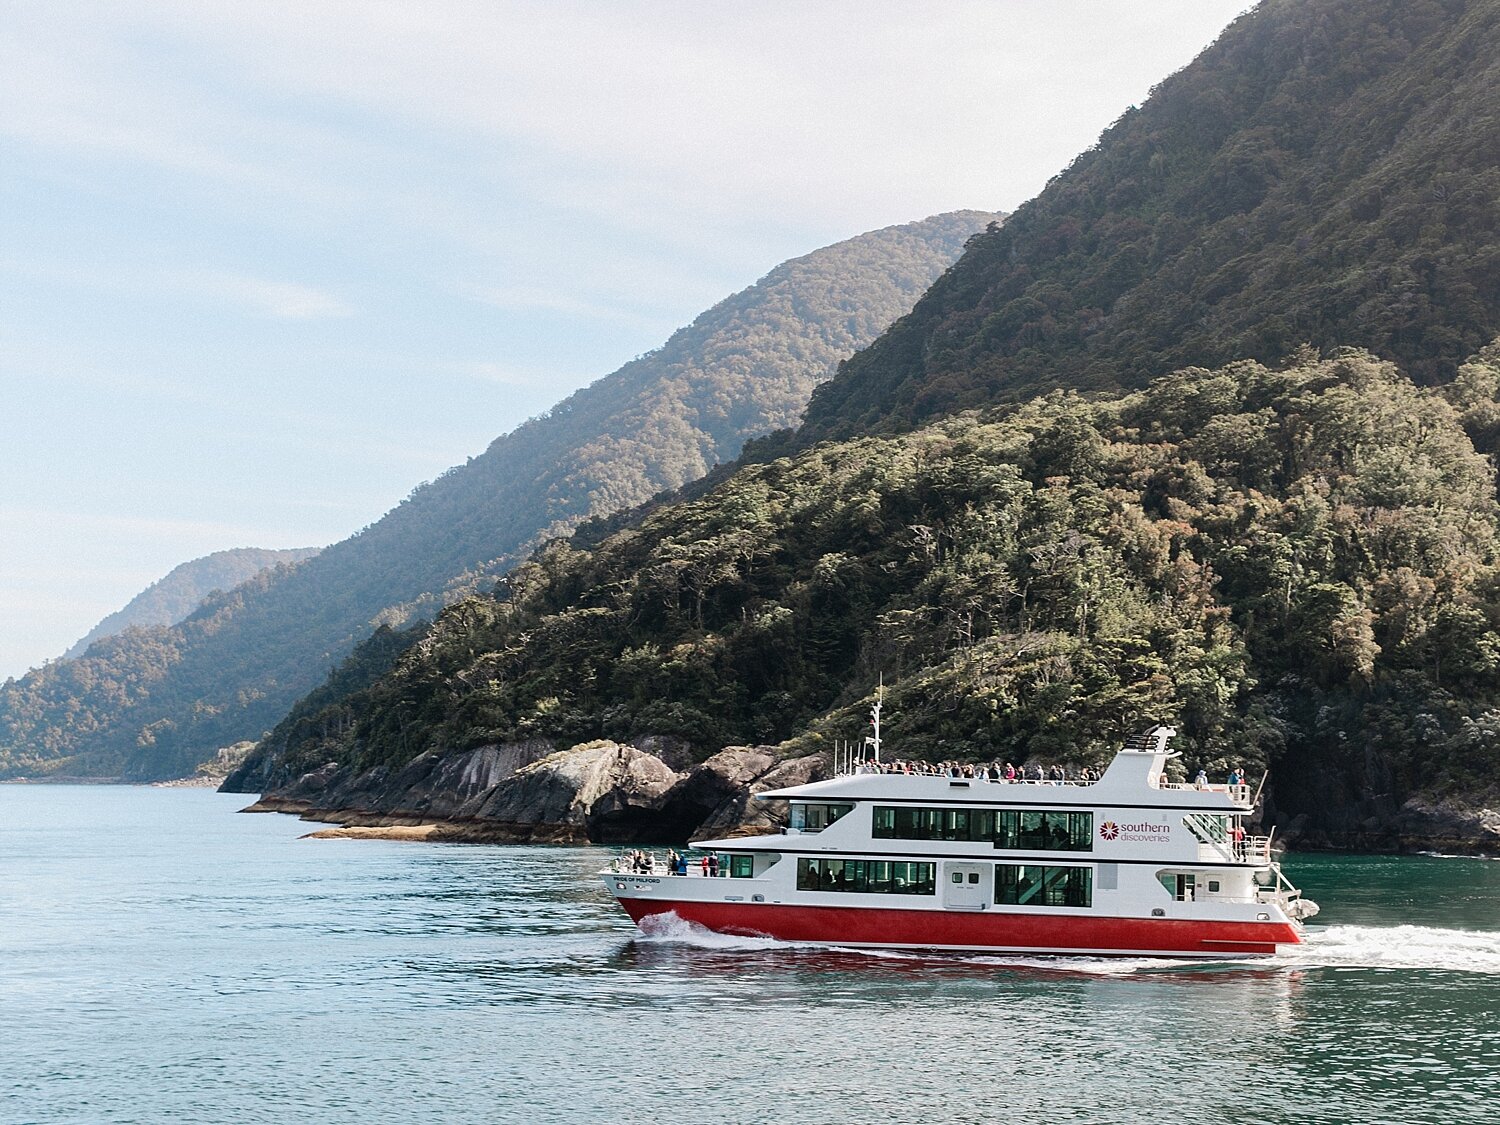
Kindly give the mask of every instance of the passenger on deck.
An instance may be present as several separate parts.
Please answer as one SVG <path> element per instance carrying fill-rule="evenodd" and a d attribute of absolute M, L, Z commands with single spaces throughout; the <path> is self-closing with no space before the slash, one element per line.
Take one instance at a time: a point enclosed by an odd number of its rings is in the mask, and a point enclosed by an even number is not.
<path fill-rule="evenodd" d="M 716 852 L 710 852 L 708 856 L 708 872 L 710 877 L 717 877 L 719 873 L 719 859 Z"/>
<path fill-rule="evenodd" d="M 1004 780 L 1008 782 L 1014 782 L 1017 778 L 1017 772 L 1015 766 L 1011 763 L 1007 761 L 1004 771 Z"/>
<path fill-rule="evenodd" d="M 1200 768 L 1194 780 L 1194 788 L 1198 790 L 1206 790 L 1210 784 L 1205 770 Z"/>
<path fill-rule="evenodd" d="M 1230 786 L 1238 786 L 1244 784 L 1244 776 L 1238 765 L 1230 769 L 1227 781 Z"/>

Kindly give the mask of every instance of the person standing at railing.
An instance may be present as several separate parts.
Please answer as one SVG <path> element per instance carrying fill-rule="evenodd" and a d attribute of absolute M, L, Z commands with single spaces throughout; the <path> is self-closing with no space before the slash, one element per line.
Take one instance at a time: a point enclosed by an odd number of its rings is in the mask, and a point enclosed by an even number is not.
<path fill-rule="evenodd" d="M 1245 845 L 1246 835 L 1242 824 L 1236 823 L 1233 828 L 1231 833 L 1235 856 L 1239 859 L 1245 859 Z"/>
<path fill-rule="evenodd" d="M 1194 788 L 1201 791 L 1208 789 L 1209 782 L 1206 770 L 1200 768 L 1194 780 Z"/>

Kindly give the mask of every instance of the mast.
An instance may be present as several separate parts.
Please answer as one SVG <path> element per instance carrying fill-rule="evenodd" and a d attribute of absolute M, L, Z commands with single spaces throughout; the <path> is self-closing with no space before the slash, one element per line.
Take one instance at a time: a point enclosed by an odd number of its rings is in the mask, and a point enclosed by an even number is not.
<path fill-rule="evenodd" d="M 876 701 L 871 710 L 871 716 L 873 735 L 866 739 L 866 744 L 873 750 L 873 759 L 876 763 L 880 763 L 881 735 L 881 715 L 883 704 L 883 673 L 881 673 L 877 693 Z"/>

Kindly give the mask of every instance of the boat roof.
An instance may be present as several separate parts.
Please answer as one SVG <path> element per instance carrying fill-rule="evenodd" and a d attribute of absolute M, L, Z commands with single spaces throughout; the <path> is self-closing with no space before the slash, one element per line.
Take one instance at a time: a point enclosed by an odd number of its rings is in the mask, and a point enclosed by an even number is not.
<path fill-rule="evenodd" d="M 1172 756 L 1163 740 L 1147 749 L 1121 749 L 1098 781 L 991 781 L 987 779 L 904 773 L 857 773 L 757 794 L 757 799 L 926 802 L 949 804 L 1023 806 L 1028 805 L 1096 807 L 1113 805 L 1122 807 L 1244 811 L 1250 802 L 1223 784 L 1205 788 L 1161 783 L 1166 761 Z"/>

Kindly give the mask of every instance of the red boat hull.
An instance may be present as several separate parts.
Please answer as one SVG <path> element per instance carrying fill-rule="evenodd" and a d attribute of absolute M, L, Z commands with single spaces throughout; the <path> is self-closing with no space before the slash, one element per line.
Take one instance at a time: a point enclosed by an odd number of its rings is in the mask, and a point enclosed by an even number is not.
<path fill-rule="evenodd" d="M 623 898 L 621 904 L 637 924 L 652 916 L 671 914 L 715 932 L 741 936 L 762 936 L 785 941 L 857 946 L 979 950 L 1031 953 L 1070 953 L 1206 957 L 1272 955 L 1278 944 L 1298 944 L 1304 939 L 1290 923 L 1045 915 L 993 912 L 962 912 L 715 902 L 671 901 Z"/>

